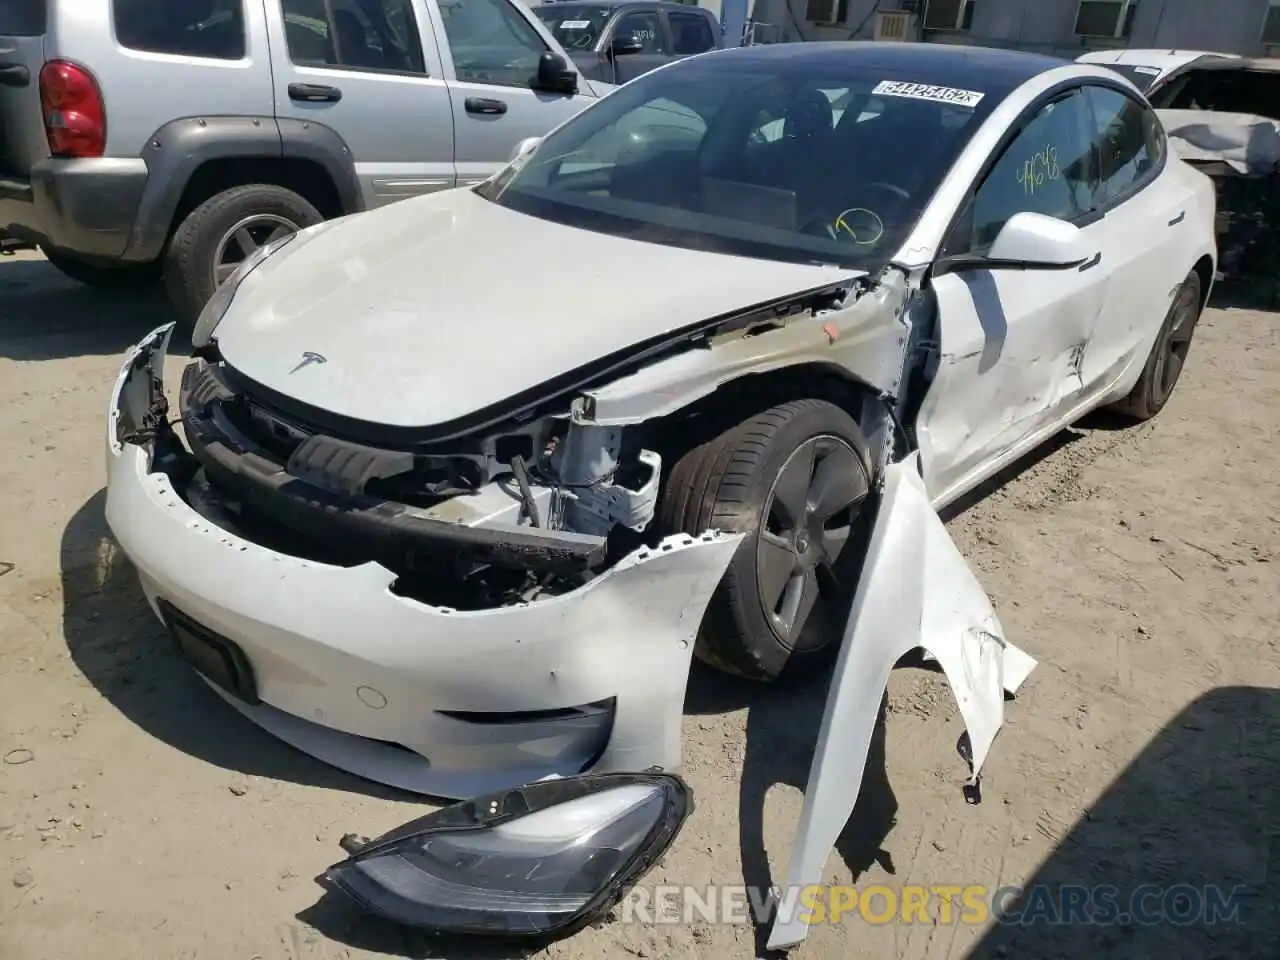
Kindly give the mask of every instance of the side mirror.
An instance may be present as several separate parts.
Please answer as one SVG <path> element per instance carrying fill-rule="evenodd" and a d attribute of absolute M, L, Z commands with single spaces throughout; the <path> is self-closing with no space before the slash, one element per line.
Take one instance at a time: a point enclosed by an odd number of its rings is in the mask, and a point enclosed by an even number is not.
<path fill-rule="evenodd" d="M 642 40 L 632 33 L 623 33 L 614 37 L 609 46 L 608 51 L 609 57 L 636 54 L 644 51 L 644 45 Z"/>
<path fill-rule="evenodd" d="M 1091 249 L 1081 230 L 1075 225 L 1054 217 L 1032 212 L 1020 212 L 1011 217 L 1000 230 L 985 256 L 961 256 L 939 260 L 940 272 L 955 272 L 983 269 L 1061 270 L 1084 267 L 1091 262 L 1097 262 L 1097 251 Z"/>
<path fill-rule="evenodd" d="M 512 153 L 511 158 L 513 162 L 523 156 L 533 151 L 539 144 L 543 138 L 536 136 L 523 139 L 517 143 Z"/>
<path fill-rule="evenodd" d="M 572 95 L 578 93 L 578 74 L 560 54 L 549 51 L 542 54 L 539 60 L 536 76 L 532 85 L 536 90 Z"/>

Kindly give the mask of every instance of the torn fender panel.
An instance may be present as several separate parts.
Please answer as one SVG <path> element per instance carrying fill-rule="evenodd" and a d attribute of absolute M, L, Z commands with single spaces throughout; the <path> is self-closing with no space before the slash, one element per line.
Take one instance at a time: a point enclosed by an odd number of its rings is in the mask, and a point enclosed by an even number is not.
<path fill-rule="evenodd" d="M 680 353 L 606 385 L 586 391 L 574 407 L 575 420 L 606 426 L 622 426 L 673 414 L 728 383 L 748 375 L 764 374 L 803 364 L 826 364 L 892 398 L 899 394 L 905 363 L 909 329 L 903 313 L 909 292 L 907 277 L 895 270 L 885 271 L 875 286 L 840 309 L 796 318 L 778 328 L 749 336 L 727 337 L 710 343 L 708 348 Z"/>
<path fill-rule="evenodd" d="M 1035 666 L 1035 660 L 1005 641 L 994 609 L 931 506 L 914 456 L 887 468 L 881 506 L 828 697 L 788 870 L 787 884 L 799 887 L 820 883 L 828 856 L 855 807 L 881 702 L 893 665 L 907 652 L 921 646 L 940 663 L 955 694 L 969 734 L 973 775 L 977 777 L 1003 719 L 1003 691 L 1015 692 Z M 770 950 L 789 948 L 805 940 L 807 926 L 800 915 L 776 917 L 768 943 Z"/>

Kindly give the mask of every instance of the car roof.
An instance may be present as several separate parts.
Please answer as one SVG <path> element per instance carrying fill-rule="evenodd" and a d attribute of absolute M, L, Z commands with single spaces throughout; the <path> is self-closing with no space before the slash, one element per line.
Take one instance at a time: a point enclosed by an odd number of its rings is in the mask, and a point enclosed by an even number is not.
<path fill-rule="evenodd" d="M 1096 51 L 1082 55 L 1076 61 L 1082 63 L 1148 66 L 1165 70 L 1170 70 L 1204 58 L 1230 60 L 1240 60 L 1239 55 L 1208 51 L 1176 49 L 1130 49 Z"/>
<path fill-rule="evenodd" d="M 836 67 L 854 62 L 869 69 L 883 71 L 886 80 L 900 80 L 988 92 L 1008 93 L 1042 73 L 1070 65 L 1072 61 L 1047 55 L 995 48 L 947 44 L 875 41 L 816 41 L 801 43 L 761 44 L 715 52 L 715 57 L 733 57 L 735 66 L 754 63 L 764 65 L 790 61 L 822 69 L 824 65 Z"/>

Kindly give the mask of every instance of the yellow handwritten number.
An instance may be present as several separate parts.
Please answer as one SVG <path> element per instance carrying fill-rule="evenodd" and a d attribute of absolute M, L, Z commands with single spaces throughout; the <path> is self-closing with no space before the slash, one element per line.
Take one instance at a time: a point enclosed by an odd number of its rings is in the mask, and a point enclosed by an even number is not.
<path fill-rule="evenodd" d="M 1058 163 L 1057 148 L 1052 145 L 1047 145 L 1042 149 L 1035 152 L 1025 159 L 1017 172 L 1017 180 L 1024 188 L 1025 193 L 1031 195 L 1042 189 L 1046 182 L 1051 182 L 1060 179 L 1061 173 Z"/>

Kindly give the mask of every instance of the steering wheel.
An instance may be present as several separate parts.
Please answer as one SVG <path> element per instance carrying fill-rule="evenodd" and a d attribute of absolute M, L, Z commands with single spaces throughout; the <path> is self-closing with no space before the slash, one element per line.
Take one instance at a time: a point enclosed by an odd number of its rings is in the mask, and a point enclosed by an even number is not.
<path fill-rule="evenodd" d="M 897 185 L 882 181 L 869 181 L 859 185 L 864 187 L 879 189 L 892 195 L 901 200 L 910 200 L 910 193 L 905 189 Z"/>
<path fill-rule="evenodd" d="M 853 207 L 841 211 L 833 220 L 823 216 L 812 217 L 801 226 L 801 232 L 809 235 L 860 246 L 874 246 L 885 233 L 885 225 L 881 217 L 874 211 L 861 207 Z"/>

